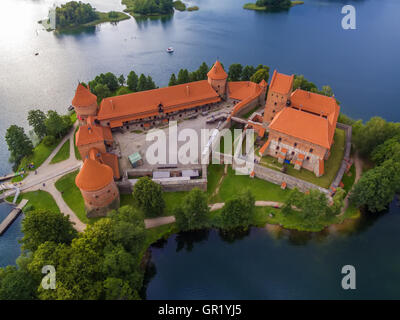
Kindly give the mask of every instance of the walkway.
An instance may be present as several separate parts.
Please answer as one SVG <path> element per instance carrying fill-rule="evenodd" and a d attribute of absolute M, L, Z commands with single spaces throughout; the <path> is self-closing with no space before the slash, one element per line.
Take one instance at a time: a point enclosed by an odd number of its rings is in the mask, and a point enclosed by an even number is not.
<path fill-rule="evenodd" d="M 23 199 L 9 214 L 2 222 L 0 225 L 0 237 L 7 229 L 18 216 L 21 212 L 23 207 L 25 206 L 28 201 L 29 200 Z"/>
<path fill-rule="evenodd" d="M 279 202 L 269 201 L 256 201 L 255 204 L 256 207 L 268 207 L 281 208 L 284 204 Z M 225 203 L 217 203 L 213 204 L 210 204 L 209 207 L 211 212 L 214 211 L 221 209 L 222 209 Z"/>

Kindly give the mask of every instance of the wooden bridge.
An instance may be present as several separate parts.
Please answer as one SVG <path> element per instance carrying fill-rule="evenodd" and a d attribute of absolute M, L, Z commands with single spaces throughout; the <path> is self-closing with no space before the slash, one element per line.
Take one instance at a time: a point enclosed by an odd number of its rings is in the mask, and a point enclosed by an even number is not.
<path fill-rule="evenodd" d="M 2 222 L 0 225 L 0 237 L 5 232 L 12 223 L 18 216 L 21 212 L 23 207 L 25 206 L 28 201 L 27 199 L 22 199 L 22 200 L 9 214 Z"/>

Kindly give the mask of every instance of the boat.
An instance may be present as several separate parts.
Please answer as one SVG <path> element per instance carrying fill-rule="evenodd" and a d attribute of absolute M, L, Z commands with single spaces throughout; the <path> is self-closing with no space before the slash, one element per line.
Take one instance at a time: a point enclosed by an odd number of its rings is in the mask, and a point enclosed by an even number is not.
<path fill-rule="evenodd" d="M 169 47 L 165 50 L 169 53 L 170 53 L 174 52 L 174 48 L 173 47 Z"/>

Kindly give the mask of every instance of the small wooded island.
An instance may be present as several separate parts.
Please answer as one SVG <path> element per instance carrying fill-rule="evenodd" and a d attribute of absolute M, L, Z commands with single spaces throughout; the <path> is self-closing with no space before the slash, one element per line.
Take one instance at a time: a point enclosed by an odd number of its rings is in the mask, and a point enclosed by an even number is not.
<path fill-rule="evenodd" d="M 256 3 L 246 3 L 243 7 L 244 9 L 260 11 L 274 11 L 287 10 L 292 7 L 296 5 L 304 4 L 304 1 L 300 1 L 280 0 L 257 0 Z"/>
<path fill-rule="evenodd" d="M 70 1 L 60 6 L 55 8 L 55 30 L 61 31 L 83 27 L 94 26 L 106 22 L 116 22 L 128 19 L 130 19 L 129 15 L 122 12 L 113 11 L 107 12 L 99 12 L 88 3 L 74 1 Z M 41 21 L 47 30 L 54 30 L 52 26 L 52 15 L 50 10 L 49 20 Z"/>
<path fill-rule="evenodd" d="M 122 0 L 122 4 L 126 5 L 127 8 L 124 11 L 129 13 L 136 17 L 148 17 L 155 16 L 153 17 L 170 15 L 174 13 L 174 9 L 180 11 L 194 11 L 199 10 L 198 6 L 187 7 L 185 3 L 179 0 L 175 1 L 171 0 Z"/>

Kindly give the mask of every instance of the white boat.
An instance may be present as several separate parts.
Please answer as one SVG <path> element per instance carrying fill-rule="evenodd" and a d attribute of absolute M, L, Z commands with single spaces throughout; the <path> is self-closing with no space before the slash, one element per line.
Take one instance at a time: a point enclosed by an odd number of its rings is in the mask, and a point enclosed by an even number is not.
<path fill-rule="evenodd" d="M 174 48 L 173 47 L 169 47 L 165 50 L 169 53 L 170 53 L 174 52 Z"/>

